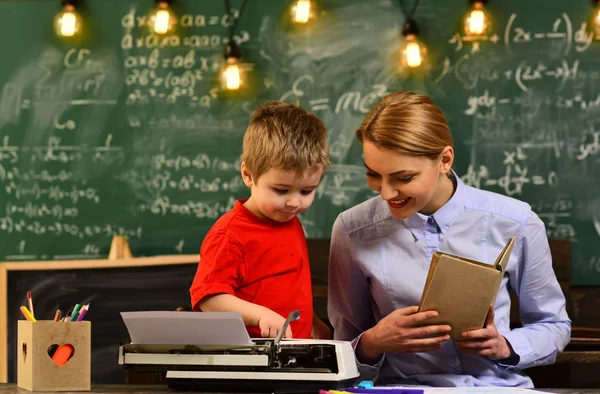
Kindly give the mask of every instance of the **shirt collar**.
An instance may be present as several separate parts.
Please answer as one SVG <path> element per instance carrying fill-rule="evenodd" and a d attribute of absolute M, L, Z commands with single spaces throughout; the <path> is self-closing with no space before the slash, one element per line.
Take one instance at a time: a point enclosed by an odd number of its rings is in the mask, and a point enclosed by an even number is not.
<path fill-rule="evenodd" d="M 425 230 L 426 222 L 428 217 L 418 212 L 406 218 L 402 219 L 402 220 L 406 226 L 417 239 L 422 239 Z"/>
<path fill-rule="evenodd" d="M 456 189 L 453 195 L 447 203 L 445 204 L 432 215 L 437 223 L 442 233 L 445 234 L 456 219 L 460 213 L 464 211 L 465 203 L 465 185 L 452 169 L 452 173 L 456 182 Z"/>
<path fill-rule="evenodd" d="M 440 208 L 433 214 L 429 216 L 419 213 L 409 216 L 408 218 L 402 219 L 406 226 L 417 238 L 421 238 L 427 224 L 428 217 L 433 217 L 439 228 L 442 234 L 445 234 L 456 219 L 460 213 L 464 211 L 465 201 L 465 185 L 452 169 L 452 173 L 456 181 L 456 190 L 450 199 Z"/>

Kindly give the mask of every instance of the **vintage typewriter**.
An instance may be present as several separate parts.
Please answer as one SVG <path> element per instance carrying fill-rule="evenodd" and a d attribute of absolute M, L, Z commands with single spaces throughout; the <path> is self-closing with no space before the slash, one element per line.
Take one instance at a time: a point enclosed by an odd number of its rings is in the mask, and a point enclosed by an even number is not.
<path fill-rule="evenodd" d="M 215 344 L 213 339 L 210 344 L 153 344 L 133 343 L 119 346 L 119 364 L 136 372 L 145 371 L 162 371 L 166 373 L 166 380 L 169 387 L 178 390 L 191 390 L 221 392 L 267 392 L 271 393 L 316 392 L 320 389 L 334 389 L 352 386 L 359 376 L 352 346 L 348 341 L 321 340 L 281 339 L 290 322 L 299 317 L 299 312 L 295 311 L 289 315 L 278 337 L 273 339 L 248 339 L 248 344 Z"/>

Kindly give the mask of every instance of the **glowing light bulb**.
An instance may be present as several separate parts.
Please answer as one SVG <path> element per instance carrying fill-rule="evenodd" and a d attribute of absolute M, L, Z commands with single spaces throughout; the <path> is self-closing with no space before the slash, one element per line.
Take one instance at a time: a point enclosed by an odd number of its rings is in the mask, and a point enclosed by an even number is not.
<path fill-rule="evenodd" d="M 420 66 L 422 62 L 422 58 L 420 53 L 421 49 L 419 44 L 415 42 L 408 42 L 406 48 L 406 53 L 407 65 L 410 67 L 416 67 Z"/>
<path fill-rule="evenodd" d="M 470 15 L 469 20 L 469 29 L 470 33 L 476 34 L 480 34 L 483 33 L 485 25 L 484 24 L 484 15 L 483 11 L 479 10 L 473 10 Z"/>
<path fill-rule="evenodd" d="M 77 12 L 73 4 L 69 3 L 65 3 L 65 8 L 56 16 L 55 21 L 55 29 L 58 35 L 60 36 L 69 38 L 79 34 L 81 29 L 81 16 Z"/>
<path fill-rule="evenodd" d="M 401 56 L 401 64 L 403 69 L 410 68 L 418 68 L 424 63 L 426 54 L 426 48 L 417 38 L 419 31 L 416 21 L 412 18 L 408 16 L 402 28 L 402 34 L 405 38 L 405 41 L 401 49 L 400 58 Z"/>
<path fill-rule="evenodd" d="M 164 10 L 159 10 L 156 14 L 154 29 L 156 33 L 161 34 L 165 34 L 169 29 L 169 23 L 170 15 L 168 11 Z"/>
<path fill-rule="evenodd" d="M 600 40 L 600 2 L 599 0 L 598 6 L 594 11 L 594 12 L 591 19 L 591 29 L 593 30 L 595 37 L 596 40 Z"/>
<path fill-rule="evenodd" d="M 228 90 L 238 90 L 241 86 L 241 75 L 239 66 L 236 58 L 228 58 L 228 64 L 225 69 L 224 74 L 225 81 L 225 85 Z"/>
<path fill-rule="evenodd" d="M 310 18 L 311 4 L 310 0 L 298 0 L 293 8 L 293 16 L 294 22 L 299 23 L 307 23 Z"/>
<path fill-rule="evenodd" d="M 225 49 L 224 56 L 227 62 L 222 74 L 224 87 L 228 90 L 239 90 L 242 86 L 243 80 L 242 71 L 239 65 L 239 60 L 241 57 L 241 50 L 237 43 L 231 38 Z"/>
<path fill-rule="evenodd" d="M 491 29 L 491 20 L 488 13 L 486 12 L 484 2 L 482 1 L 474 1 L 472 9 L 467 14 L 464 20 L 464 29 L 467 37 L 476 38 L 481 38 L 488 35 Z"/>
<path fill-rule="evenodd" d="M 76 31 L 76 25 L 77 19 L 74 13 L 70 12 L 65 12 L 62 17 L 61 22 L 61 35 L 66 37 L 70 37 L 74 35 Z"/>
<path fill-rule="evenodd" d="M 151 14 L 149 20 L 150 26 L 153 32 L 157 34 L 165 34 L 171 30 L 174 24 L 173 14 L 169 7 L 170 1 L 159 0 L 156 8 Z"/>
<path fill-rule="evenodd" d="M 401 56 L 402 62 L 403 67 L 415 68 L 420 67 L 423 63 L 425 59 L 426 53 L 426 49 L 422 43 L 417 40 L 415 35 L 406 35 L 406 42 L 402 50 Z"/>

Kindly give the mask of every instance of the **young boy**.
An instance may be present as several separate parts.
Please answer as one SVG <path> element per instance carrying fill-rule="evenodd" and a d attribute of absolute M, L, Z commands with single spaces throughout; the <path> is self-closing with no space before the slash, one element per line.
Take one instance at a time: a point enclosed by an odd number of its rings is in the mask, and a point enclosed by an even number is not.
<path fill-rule="evenodd" d="M 239 311 L 251 337 L 276 337 L 290 312 L 300 309 L 300 319 L 291 323 L 284 336 L 288 338 L 328 338 L 330 334 L 328 327 L 313 314 L 311 279 L 305 236 L 297 215 L 305 210 L 312 204 L 317 186 L 330 162 L 325 125 L 317 117 L 294 105 L 278 102 L 269 102 L 256 110 L 253 114 L 244 136 L 241 171 L 242 178 L 250 190 L 250 198 L 238 201 L 233 209 L 221 217 L 209 231 L 201 247 L 199 266 L 190 290 L 193 309 L 197 311 Z"/>

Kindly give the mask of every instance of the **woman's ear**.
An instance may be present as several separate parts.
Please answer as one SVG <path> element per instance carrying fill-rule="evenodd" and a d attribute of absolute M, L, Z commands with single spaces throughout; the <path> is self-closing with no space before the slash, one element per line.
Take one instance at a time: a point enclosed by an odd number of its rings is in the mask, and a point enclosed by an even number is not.
<path fill-rule="evenodd" d="M 251 187 L 253 185 L 253 181 L 252 176 L 247 167 L 245 163 L 246 162 L 242 162 L 241 167 L 241 175 L 245 184 L 247 187 Z"/>
<path fill-rule="evenodd" d="M 451 170 L 454 159 L 454 154 L 453 147 L 449 146 L 446 146 L 440 155 L 440 172 L 446 174 L 448 174 Z"/>

